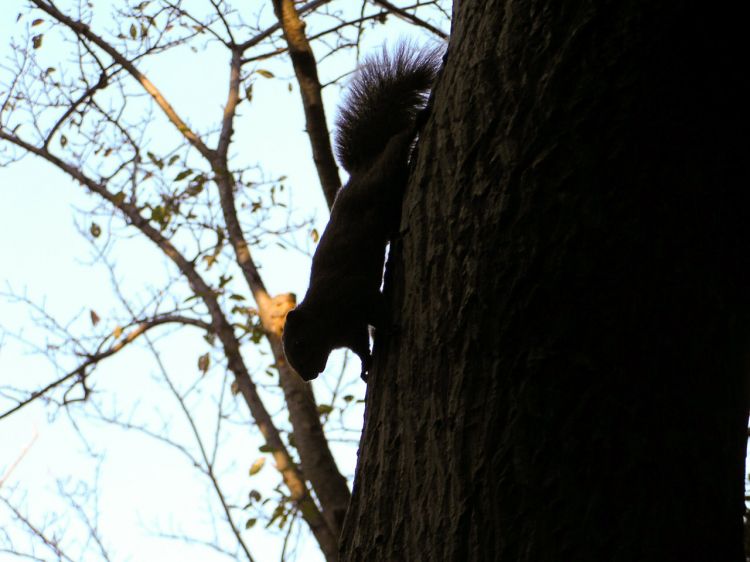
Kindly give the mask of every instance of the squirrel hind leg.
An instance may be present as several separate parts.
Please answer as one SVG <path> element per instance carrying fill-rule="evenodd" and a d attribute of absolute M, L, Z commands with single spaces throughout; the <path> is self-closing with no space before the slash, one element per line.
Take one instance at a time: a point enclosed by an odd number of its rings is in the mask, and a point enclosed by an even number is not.
<path fill-rule="evenodd" d="M 387 336 L 392 336 L 398 332 L 398 326 L 393 320 L 390 308 L 383 294 L 378 292 L 368 301 L 367 318 L 367 322 L 373 329 L 370 333 L 374 340 L 375 334 L 383 334 Z"/>
<path fill-rule="evenodd" d="M 372 359 L 369 342 L 369 333 L 367 325 L 363 325 L 361 329 L 358 329 L 354 340 L 349 347 L 361 360 L 361 373 L 360 375 L 363 381 L 367 382 L 367 374 L 371 366 Z"/>
<path fill-rule="evenodd" d="M 368 324 L 377 330 L 387 328 L 389 316 L 384 295 L 379 291 L 374 292 L 376 293 L 371 294 L 367 301 L 367 308 L 366 315 Z"/>

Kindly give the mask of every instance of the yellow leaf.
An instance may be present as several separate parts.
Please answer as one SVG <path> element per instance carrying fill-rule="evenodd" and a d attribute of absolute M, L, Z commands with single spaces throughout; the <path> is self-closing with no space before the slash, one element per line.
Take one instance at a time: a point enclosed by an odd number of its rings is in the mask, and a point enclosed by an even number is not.
<path fill-rule="evenodd" d="M 261 457 L 254 461 L 254 462 L 250 468 L 249 473 L 250 477 L 251 476 L 258 473 L 263 467 L 265 462 L 265 457 Z"/>

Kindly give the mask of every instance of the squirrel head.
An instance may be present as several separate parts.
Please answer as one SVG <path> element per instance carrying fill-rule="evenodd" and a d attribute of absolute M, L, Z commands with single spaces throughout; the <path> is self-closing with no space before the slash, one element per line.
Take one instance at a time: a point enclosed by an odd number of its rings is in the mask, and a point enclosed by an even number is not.
<path fill-rule="evenodd" d="M 292 367 L 304 380 L 309 381 L 317 377 L 325 368 L 330 350 L 323 340 L 308 312 L 298 307 L 287 314 L 282 339 L 283 346 L 287 361 Z"/>

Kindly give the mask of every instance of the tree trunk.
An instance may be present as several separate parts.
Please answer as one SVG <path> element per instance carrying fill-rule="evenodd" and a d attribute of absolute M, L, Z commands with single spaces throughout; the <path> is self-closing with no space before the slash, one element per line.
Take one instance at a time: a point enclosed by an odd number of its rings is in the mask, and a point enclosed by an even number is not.
<path fill-rule="evenodd" d="M 401 238 L 393 244 L 385 285 L 396 330 L 378 335 L 353 498 L 342 536 L 342 560 L 621 561 L 742 561 L 743 481 L 747 400 L 749 216 L 744 71 L 743 19 L 711 5 L 694 12 L 690 3 L 651 0 L 579 3 L 514 0 L 462 1 L 458 10 L 444 71 L 434 93 L 434 107 L 418 146 L 419 152 L 403 206 Z"/>

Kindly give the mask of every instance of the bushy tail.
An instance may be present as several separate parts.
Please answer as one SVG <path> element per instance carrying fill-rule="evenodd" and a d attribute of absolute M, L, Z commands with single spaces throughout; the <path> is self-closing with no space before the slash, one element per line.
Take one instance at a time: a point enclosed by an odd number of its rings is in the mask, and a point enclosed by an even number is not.
<path fill-rule="evenodd" d="M 382 151 L 391 137 L 413 126 L 418 111 L 423 108 L 441 63 L 442 48 L 418 49 L 407 43 L 401 43 L 390 55 L 384 47 L 382 53 L 366 58 L 354 78 L 336 121 L 336 152 L 341 165 L 348 171 L 360 169 L 376 158 Z"/>

